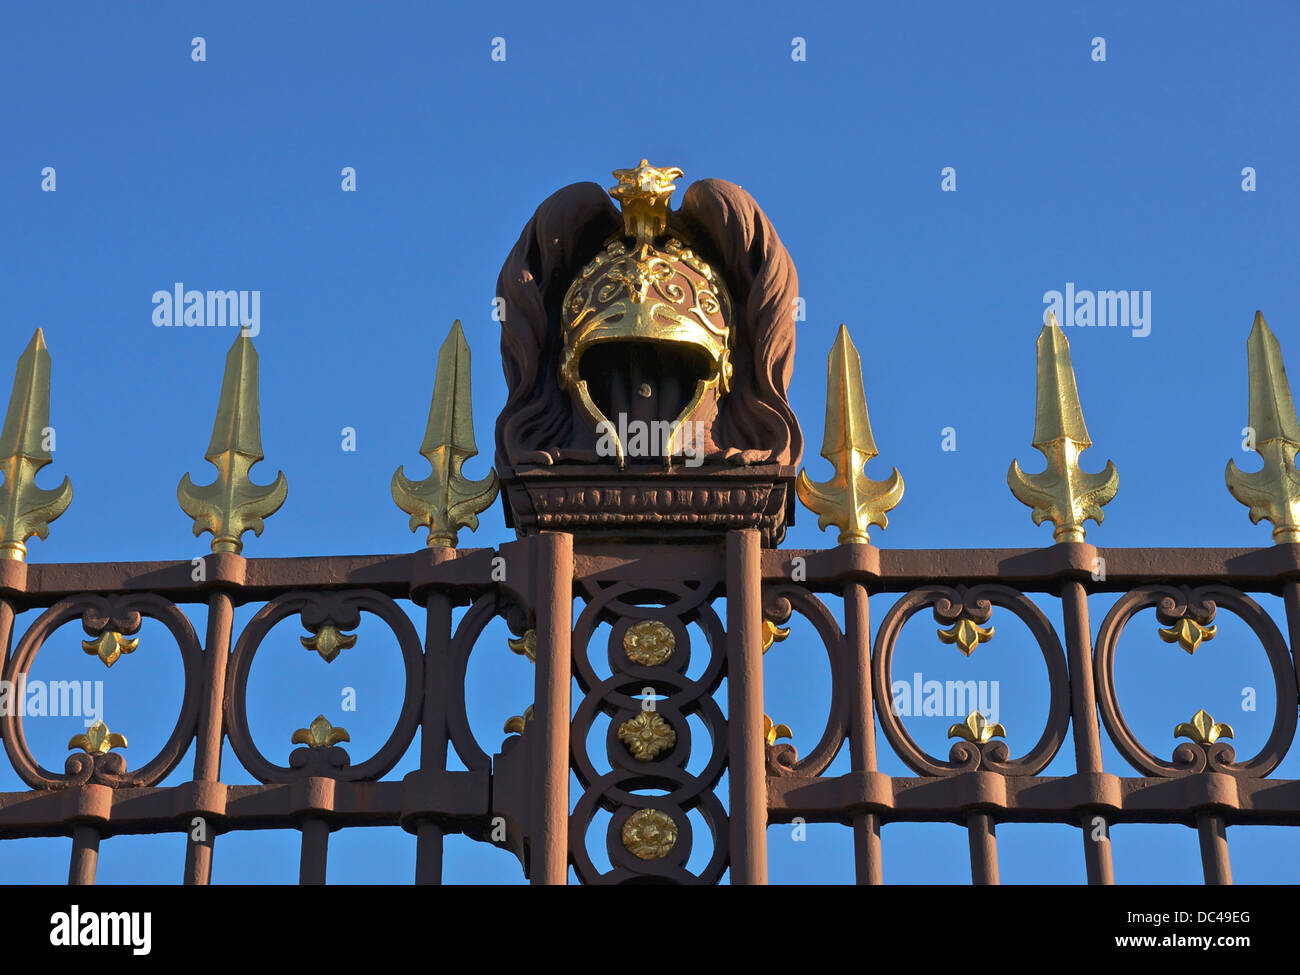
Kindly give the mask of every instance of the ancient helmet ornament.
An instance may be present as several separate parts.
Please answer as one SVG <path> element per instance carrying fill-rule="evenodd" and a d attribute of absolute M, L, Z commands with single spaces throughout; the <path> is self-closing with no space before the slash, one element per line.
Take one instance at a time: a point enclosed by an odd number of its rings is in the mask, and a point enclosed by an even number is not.
<path fill-rule="evenodd" d="M 731 377 L 730 344 L 731 300 L 720 275 L 673 233 L 668 233 L 670 199 L 682 169 L 653 167 L 644 158 L 636 168 L 613 171 L 619 183 L 608 191 L 622 206 L 623 227 L 573 280 L 562 301 L 563 348 L 559 365 L 559 381 L 598 433 L 610 432 L 621 468 L 628 462 L 618 415 L 655 419 L 671 426 L 662 461 L 670 464 L 682 424 L 695 417 L 712 389 L 718 398 L 728 393 Z"/>

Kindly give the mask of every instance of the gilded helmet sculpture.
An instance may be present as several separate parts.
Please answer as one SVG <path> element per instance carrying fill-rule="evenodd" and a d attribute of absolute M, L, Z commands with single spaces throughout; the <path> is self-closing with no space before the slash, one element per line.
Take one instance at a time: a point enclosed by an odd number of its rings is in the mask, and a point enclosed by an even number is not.
<path fill-rule="evenodd" d="M 793 262 L 766 216 L 746 191 L 724 180 L 702 179 L 688 186 L 676 211 L 668 207 L 681 169 L 651 166 L 644 158 L 637 167 L 613 171 L 618 183 L 607 191 L 596 183 L 578 183 L 560 189 L 540 204 L 502 268 L 497 288 L 502 324 L 501 352 L 509 396 L 497 422 L 497 465 L 508 483 L 514 471 L 605 464 L 624 471 L 672 468 L 677 459 L 689 455 L 687 465 L 770 466 L 783 472 L 799 462 L 803 441 L 786 393 L 793 368 L 795 308 L 799 290 Z M 660 427 L 667 435 L 651 449 L 641 451 L 626 430 L 637 425 Z"/>
<path fill-rule="evenodd" d="M 671 462 L 680 426 L 692 418 L 711 388 L 720 397 L 728 392 L 733 368 L 730 359 L 731 300 L 720 275 L 675 237 L 668 233 L 668 200 L 682 171 L 676 168 L 658 169 L 642 159 L 638 167 L 613 172 L 619 182 L 609 193 L 622 204 L 623 231 L 583 268 L 566 292 L 562 308 L 563 350 L 559 369 L 560 387 L 576 396 L 580 409 L 613 446 L 621 467 L 627 460 L 622 426 L 605 411 L 620 403 L 620 390 L 608 387 L 596 392 L 591 387 L 605 378 L 624 383 L 628 377 L 599 368 L 583 371 L 583 356 L 619 342 L 631 347 L 631 356 L 655 358 L 644 350 L 662 346 L 674 353 L 669 371 L 678 371 L 678 376 L 662 376 L 659 391 L 646 381 L 633 382 L 629 390 L 634 398 L 653 399 L 657 394 L 669 402 L 661 418 L 670 420 L 667 442 L 658 455 Z"/>

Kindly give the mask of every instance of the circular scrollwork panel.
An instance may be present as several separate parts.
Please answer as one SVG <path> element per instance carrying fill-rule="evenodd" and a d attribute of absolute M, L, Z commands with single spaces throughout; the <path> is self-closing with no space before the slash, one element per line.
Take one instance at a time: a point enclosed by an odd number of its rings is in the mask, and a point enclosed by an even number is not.
<path fill-rule="evenodd" d="M 726 723 L 713 695 L 722 680 L 725 655 L 722 626 L 707 600 L 707 589 L 684 583 L 661 582 L 652 589 L 621 583 L 588 586 L 588 601 L 574 626 L 574 675 L 584 694 L 572 720 L 572 769 L 584 790 L 570 818 L 570 848 L 577 874 L 584 883 L 660 882 L 679 883 L 714 882 L 725 871 L 729 849 L 726 812 L 713 792 L 725 768 L 727 752 Z M 697 875 L 686 868 L 696 838 L 688 815 L 698 810 L 713 836 L 712 856 Z M 586 843 L 598 810 L 612 812 L 604 838 L 611 869 L 602 872 L 592 860 Z M 693 649 L 688 625 L 694 623 L 705 635 L 710 655 L 700 678 L 687 676 Z M 610 771 L 601 771 L 586 744 L 600 715 L 610 718 L 603 745 Z M 696 773 L 687 768 L 696 746 L 688 719 L 696 718 L 708 733 L 709 749 L 703 769 Z M 604 652 L 612 674 L 600 678 L 591 657 L 600 651 L 593 637 L 602 622 L 611 625 Z"/>
<path fill-rule="evenodd" d="M 982 769 L 1013 775 L 1033 775 L 1041 771 L 1056 755 L 1068 731 L 1070 701 L 1068 671 L 1061 642 L 1047 617 L 1025 594 L 1005 586 L 988 584 L 971 587 L 925 586 L 906 593 L 891 608 L 880 625 L 873 650 L 872 671 L 877 714 L 884 734 L 902 761 L 919 774 L 941 776 Z M 920 748 L 894 711 L 892 664 L 899 633 L 910 618 L 923 609 L 932 607 L 935 621 L 952 626 L 944 641 L 959 644 L 967 654 L 992 634 L 978 625 L 989 620 L 994 605 L 1010 611 L 1024 623 L 1036 641 L 1047 668 L 1050 698 L 1047 720 L 1038 742 L 1022 757 L 1011 760 L 1007 744 L 987 738 L 988 729 L 972 721 L 971 740 L 956 742 L 950 753 L 947 763 Z"/>
<path fill-rule="evenodd" d="M 24 782 L 36 789 L 51 789 L 94 782 L 116 788 L 150 786 L 164 778 L 178 765 L 195 733 L 200 707 L 200 645 L 189 619 L 174 603 L 152 593 L 117 596 L 82 595 L 67 598 L 48 608 L 24 634 L 4 674 L 13 685 L 25 680 L 39 651 L 56 630 L 80 616 L 84 631 L 113 650 L 108 656 L 101 649 L 101 659 L 116 659 L 121 651 L 140 653 L 125 637 L 138 632 L 144 616 L 162 622 L 176 642 L 184 670 L 184 687 L 180 709 L 173 731 L 157 755 L 136 770 L 129 770 L 124 755 L 111 750 L 121 738 L 101 724 L 87 730 L 81 751 L 68 757 L 63 775 L 42 767 L 33 757 L 27 742 L 20 708 L 6 708 L 0 716 L 0 731 L 11 763 Z"/>
<path fill-rule="evenodd" d="M 845 740 L 849 707 L 847 681 L 843 672 L 848 653 L 839 626 L 827 606 L 814 594 L 798 586 L 786 584 L 774 586 L 764 590 L 763 608 L 765 618 L 777 624 L 785 624 L 796 612 L 812 623 L 826 652 L 830 669 L 831 691 L 826 724 L 819 741 L 805 758 L 799 759 L 794 746 L 789 744 L 769 745 L 768 770 L 773 775 L 819 776 L 834 760 Z"/>
<path fill-rule="evenodd" d="M 1156 585 L 1129 591 L 1116 602 L 1099 629 L 1093 667 L 1097 699 L 1105 726 L 1117 750 L 1137 770 L 1152 776 L 1174 776 L 1210 770 L 1245 777 L 1263 777 L 1275 769 L 1284 757 L 1294 737 L 1297 724 L 1295 671 L 1285 640 L 1274 622 L 1258 603 L 1240 591 L 1221 585 L 1192 588 Z M 1119 638 L 1129 620 L 1144 609 L 1155 608 L 1159 622 L 1169 627 L 1167 640 L 1177 640 L 1194 650 L 1221 605 L 1248 624 L 1267 655 L 1274 677 L 1277 704 L 1270 734 L 1259 753 L 1244 762 L 1236 762 L 1233 746 L 1217 738 L 1220 727 L 1205 715 L 1203 729 L 1200 713 L 1185 727 L 1194 740 L 1177 746 L 1170 762 L 1158 758 L 1139 741 L 1126 723 L 1115 691 L 1114 666 Z"/>
<path fill-rule="evenodd" d="M 239 638 L 231 659 L 232 677 L 227 687 L 224 705 L 229 742 L 245 768 L 261 782 L 285 781 L 315 775 L 350 781 L 377 780 L 395 765 L 412 741 L 419 723 L 422 698 L 423 657 L 420 642 L 412 623 L 391 598 L 374 590 L 333 592 L 291 592 L 273 599 L 254 616 Z M 252 740 L 247 718 L 247 687 L 252 661 L 270 630 L 279 622 L 293 615 L 301 615 L 304 626 L 319 635 L 319 631 L 334 632 L 359 627 L 362 611 L 381 618 L 395 634 L 405 667 L 405 692 L 397 722 L 390 736 L 372 758 L 354 766 L 329 727 L 312 727 L 293 739 L 307 746 L 292 753 L 289 768 L 277 765 L 267 759 Z"/>

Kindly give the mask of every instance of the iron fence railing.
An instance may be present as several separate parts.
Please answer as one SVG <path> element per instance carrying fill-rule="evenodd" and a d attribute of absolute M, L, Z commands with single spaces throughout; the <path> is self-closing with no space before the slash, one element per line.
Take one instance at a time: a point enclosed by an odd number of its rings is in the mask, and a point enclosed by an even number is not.
<path fill-rule="evenodd" d="M 564 533 L 543 533 L 490 549 L 431 549 L 405 555 L 257 560 L 216 552 L 195 563 L 0 564 L 0 634 L 6 681 L 22 682 L 55 632 L 80 624 L 87 653 L 116 659 L 148 618 L 165 626 L 183 663 L 184 689 L 172 733 L 158 754 L 138 759 L 112 737 L 130 729 L 132 711 L 115 710 L 113 727 L 88 728 L 61 770 L 44 767 L 28 746 L 22 712 L 0 714 L 5 753 L 29 790 L 0 794 L 0 837 L 72 836 L 71 883 L 93 883 L 99 843 L 117 834 L 178 832 L 189 836 L 183 880 L 207 883 L 219 836 L 238 829 L 293 828 L 302 832 L 301 882 L 324 883 L 330 832 L 349 827 L 400 826 L 418 837 L 414 880 L 440 883 L 443 836 L 454 831 L 514 849 L 533 882 L 565 882 L 571 865 L 582 882 L 765 880 L 766 827 L 793 821 L 842 823 L 853 832 L 858 882 L 882 881 L 881 828 L 891 823 L 946 821 L 968 828 L 973 882 L 997 882 L 997 825 L 1049 821 L 1077 827 L 1090 883 L 1113 883 L 1109 828 L 1122 823 L 1171 823 L 1197 828 L 1207 883 L 1229 882 L 1228 832 L 1236 824 L 1300 826 L 1300 782 L 1270 778 L 1296 737 L 1297 678 L 1293 655 L 1300 619 L 1300 544 L 1257 549 L 1104 549 L 1073 542 L 1036 550 L 891 551 L 854 543 L 824 550 L 762 550 L 756 531 L 746 529 L 713 546 L 577 545 Z M 1274 676 L 1276 709 L 1267 741 L 1255 755 L 1235 756 L 1224 723 L 1206 714 L 1188 715 L 1177 747 L 1142 741 L 1132 732 L 1114 689 L 1114 663 L 1127 622 L 1153 608 L 1166 640 L 1195 651 L 1227 612 L 1240 618 L 1257 639 Z M 288 757 L 250 733 L 246 702 L 249 668 L 276 623 L 298 621 L 310 635 L 303 642 L 327 659 L 348 645 L 364 614 L 390 628 L 406 673 L 401 709 L 386 741 L 372 756 L 352 756 L 328 721 L 302 729 Z M 998 620 L 1020 619 L 1044 656 L 1050 702 L 1042 731 L 1015 735 L 1016 749 L 978 712 L 961 722 L 947 757 L 926 752 L 891 705 L 893 652 L 904 623 L 929 616 L 959 652 L 976 652 Z M 762 655 L 793 617 L 805 618 L 824 645 L 831 676 L 824 731 L 805 756 L 783 741 L 764 710 Z M 502 747 L 478 740 L 467 716 L 465 673 L 472 655 L 510 652 L 482 634 L 498 618 L 518 636 L 511 644 L 536 662 L 534 706 L 513 721 Z M 226 742 L 256 785 L 224 784 L 218 761 Z M 610 866 L 592 862 L 588 833 L 603 809 Z M 401 778 L 387 778 L 419 732 L 419 765 Z M 1135 773 L 1102 768 L 1103 735 Z M 895 777 L 877 769 L 886 748 L 915 774 Z M 160 786 L 194 746 L 191 780 Z M 1274 621 L 1252 596 L 1281 596 L 1286 620 Z M 1043 774 L 1055 755 L 1073 751 L 1073 775 Z M 868 596 L 896 594 L 883 619 L 869 620 Z M 1100 624 L 1089 619 L 1089 601 L 1119 594 Z M 184 608 L 207 606 L 206 634 L 198 636 Z M 602 714 L 610 720 L 602 745 L 589 752 L 590 731 Z M 248 625 L 236 631 L 234 609 L 259 605 Z M 847 746 L 850 771 L 830 775 L 831 762 Z M 1059 599 L 1061 632 L 1038 604 Z M 23 633 L 13 632 L 16 614 L 41 611 Z M 407 612 L 419 607 L 426 616 L 422 635 Z M 693 835 L 692 814 L 707 825 L 708 836 Z M 451 748 L 467 770 L 447 770 Z"/>

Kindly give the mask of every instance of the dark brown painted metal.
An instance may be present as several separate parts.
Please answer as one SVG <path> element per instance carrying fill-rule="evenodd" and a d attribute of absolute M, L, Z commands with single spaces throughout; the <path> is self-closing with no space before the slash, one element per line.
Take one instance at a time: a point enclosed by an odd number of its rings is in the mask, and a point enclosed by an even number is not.
<path fill-rule="evenodd" d="M 1284 586 L 1282 591 L 1284 602 L 1290 648 L 1297 675 L 1298 693 L 1300 695 L 1300 657 L 1296 656 L 1300 653 L 1300 581 L 1290 580 Z"/>
<path fill-rule="evenodd" d="M 849 739 L 853 769 L 871 773 L 876 771 L 875 723 L 870 662 L 870 630 L 868 594 L 865 586 L 856 581 L 845 584 L 845 624 L 846 642 L 851 655 L 850 718 Z M 882 884 L 883 878 L 879 821 L 875 813 L 859 812 L 853 818 L 855 861 L 855 876 L 858 884 Z"/>
<path fill-rule="evenodd" d="M 94 885 L 95 881 L 100 841 L 100 835 L 93 826 L 83 824 L 74 826 L 72 832 L 73 841 L 69 874 L 69 885 Z"/>
<path fill-rule="evenodd" d="M 201 698 L 201 650 L 191 623 L 176 604 L 152 594 L 134 593 L 108 596 L 92 594 L 63 598 L 43 612 L 25 633 L 7 664 L 5 676 L 12 684 L 24 682 L 36 658 L 48 639 L 63 626 L 79 619 L 87 633 L 99 634 L 110 630 L 125 634 L 136 633 L 145 617 L 162 622 L 177 645 L 184 671 L 184 693 L 173 731 L 158 753 L 146 762 L 128 771 L 126 757 L 121 752 L 93 753 L 75 749 L 65 760 L 63 773 L 43 767 L 28 748 L 21 708 L 0 709 L 0 731 L 3 735 L 5 750 L 16 773 L 34 789 L 58 789 L 91 783 L 112 789 L 151 786 L 166 777 L 180 762 L 195 734 Z"/>
<path fill-rule="evenodd" d="M 1102 771 L 1102 759 L 1092 664 L 1093 652 L 1086 591 L 1082 583 L 1073 580 L 1062 587 L 1063 616 L 1071 692 L 1071 708 L 1076 767 L 1079 772 L 1094 774 Z M 1089 884 L 1113 885 L 1114 879 L 1109 828 L 1102 810 L 1092 810 L 1083 812 L 1081 820 L 1086 873 Z"/>
<path fill-rule="evenodd" d="M 541 532 L 534 542 L 533 579 L 537 587 L 536 608 L 536 691 L 533 747 L 536 772 L 536 793 L 533 800 L 536 814 L 530 857 L 531 883 L 559 885 L 567 884 L 568 862 L 569 771 L 569 734 L 571 711 L 571 645 L 573 589 L 573 537 L 567 533 Z"/>
<path fill-rule="evenodd" d="M 1216 814 L 1208 813 L 1198 815 L 1198 833 L 1205 881 L 1206 885 L 1230 885 L 1232 882 L 1225 823 L 1222 817 Z"/>
<path fill-rule="evenodd" d="M 766 830 L 767 818 L 763 724 L 762 624 L 760 581 L 760 534 L 755 530 L 729 532 L 726 541 L 727 657 L 730 813 L 731 833 L 731 883 L 736 884 L 766 884 L 767 866 Z"/>
<path fill-rule="evenodd" d="M 444 695 L 440 692 L 446 683 L 447 663 L 450 654 L 452 629 L 452 603 L 444 592 L 428 593 L 426 605 L 426 631 L 424 669 L 424 697 L 421 726 L 421 768 L 445 768 L 448 750 L 447 716 Z M 415 881 L 417 885 L 436 885 L 442 883 L 443 840 L 444 836 L 441 824 L 429 819 L 422 819 L 418 821 Z M 453 556 L 454 550 L 443 548 L 436 550 L 439 563 Z"/>
<path fill-rule="evenodd" d="M 6 680 L 22 675 L 53 631 L 84 621 L 127 632 L 140 615 L 163 621 L 186 667 L 186 688 L 172 739 L 156 757 L 74 752 L 60 771 L 42 768 L 26 749 L 21 716 L 0 716 L 7 753 L 31 789 L 0 794 L 0 837 L 71 836 L 70 883 L 93 883 L 100 841 L 129 833 L 192 832 L 202 818 L 208 839 L 187 844 L 185 882 L 210 882 L 213 835 L 237 829 L 301 829 L 303 883 L 325 882 L 329 832 L 347 827 L 398 826 L 417 835 L 416 882 L 439 882 L 443 836 L 454 831 L 509 847 L 525 859 L 534 883 L 565 883 L 578 813 L 569 813 L 572 678 L 591 687 L 600 680 L 575 668 L 573 589 L 590 605 L 607 598 L 608 621 L 653 618 L 706 631 L 691 652 L 708 655 L 704 676 L 693 684 L 667 672 L 629 672 L 627 680 L 658 680 L 667 716 L 684 723 L 683 708 L 722 735 L 706 769 L 665 806 L 703 815 L 715 833 L 711 865 L 693 876 L 677 863 L 619 859 L 615 879 L 717 880 L 728 863 L 735 883 L 765 882 L 766 825 L 801 820 L 851 825 L 858 882 L 881 881 L 880 828 L 890 823 L 938 821 L 968 825 L 974 880 L 997 882 L 996 823 L 1053 822 L 1081 829 L 1089 882 L 1112 883 L 1108 828 L 1117 823 L 1173 823 L 1198 831 L 1207 883 L 1231 882 L 1227 833 L 1232 825 L 1300 826 L 1300 782 L 1269 777 L 1296 737 L 1296 647 L 1300 645 L 1300 544 L 1258 549 L 1101 549 L 1069 543 L 1036 550 L 889 551 L 858 544 L 816 551 L 762 549 L 758 531 L 748 530 L 696 544 L 598 542 L 545 532 L 493 549 L 425 550 L 408 554 L 295 559 L 208 556 L 205 579 L 194 580 L 192 563 L 0 564 L 0 651 Z M 893 777 L 877 771 L 875 715 L 886 725 L 881 683 L 868 677 L 889 650 L 898 605 L 947 613 L 979 610 L 981 600 L 1026 622 L 1049 663 L 1050 693 L 1066 702 L 1028 756 L 1012 761 L 1001 742 L 956 747 L 949 762 L 901 750 L 919 774 Z M 382 753 L 354 766 L 330 749 L 302 749 L 299 766 L 259 759 L 238 707 L 221 705 L 244 693 L 247 667 L 270 618 L 314 618 L 363 611 L 377 614 L 394 628 L 409 674 L 402 714 Z M 1229 611 L 1245 620 L 1270 660 L 1279 703 L 1273 730 L 1261 753 L 1238 760 L 1229 742 L 1150 747 L 1133 738 L 1114 693 L 1111 670 L 1124 621 L 1145 606 L 1164 620 Z M 782 621 L 797 613 L 811 622 L 831 664 L 831 693 L 822 740 L 802 759 L 789 744 L 763 745 L 762 618 Z M 503 652 L 480 638 L 486 625 L 503 615 L 516 634 L 535 626 L 538 652 L 534 721 L 495 758 L 476 739 L 465 712 L 464 677 L 470 654 Z M 257 785 L 222 783 L 221 750 L 228 739 Z M 878 625 L 886 637 L 872 641 L 867 593 L 902 594 Z M 1121 593 L 1093 643 L 1087 594 Z M 421 767 L 399 779 L 383 780 L 419 730 Z M 1070 733 L 1077 773 L 1053 777 L 1041 772 Z M 1031 605 L 1026 593 L 1061 599 L 1062 637 Z M 1288 640 L 1253 598 L 1253 592 L 1283 596 Z M 1102 767 L 1101 729 L 1138 773 Z M 201 649 L 182 608 L 207 603 L 209 627 Z M 192 744 L 196 747 L 192 781 L 161 785 Z M 671 760 L 630 767 L 633 776 L 678 776 Z M 235 607 L 265 603 L 243 633 L 232 633 Z M 727 767 L 731 808 L 724 812 L 709 786 Z M 401 601 L 426 608 L 424 640 L 409 624 Z M 627 819 L 629 799 L 607 790 L 589 801 L 620 806 L 618 824 Z M 850 772 L 830 776 L 825 770 L 846 743 Z M 12 634 L 15 613 L 44 611 L 24 633 Z M 726 667 L 729 724 L 713 699 Z M 660 605 L 638 610 L 636 593 L 658 590 Z M 445 770 L 450 746 L 470 771 Z M 493 836 L 498 812 L 510 822 L 506 840 Z M 726 597 L 726 629 L 708 607 Z M 506 581 L 492 575 L 498 555 L 508 564 Z M 706 842 L 683 824 L 680 843 Z M 452 633 L 453 607 L 469 608 Z M 1098 556 L 1105 560 L 1105 576 L 1092 578 Z M 807 576 L 791 573 L 797 557 Z"/>
<path fill-rule="evenodd" d="M 1300 543 L 1257 548 L 1185 548 L 1107 549 L 1070 542 L 1039 549 L 892 550 L 857 544 L 817 550 L 767 549 L 762 552 L 763 579 L 789 582 L 791 559 L 805 558 L 808 587 L 814 591 L 835 591 L 847 575 L 881 582 L 880 591 L 901 592 L 932 582 L 998 582 L 1030 592 L 1058 592 L 1062 578 L 1087 579 L 1093 592 L 1122 592 L 1155 580 L 1181 585 L 1217 579 L 1247 591 L 1281 594 L 1288 581 L 1300 580 Z M 414 553 L 353 556 L 248 559 L 223 553 L 208 555 L 207 581 L 193 580 L 191 561 L 39 564 L 25 565 L 22 576 L 0 574 L 0 594 L 11 594 L 19 611 L 34 605 L 51 605 L 65 596 L 82 593 L 153 592 L 179 602 L 205 602 L 210 591 L 237 585 L 241 602 L 264 600 L 291 589 L 365 587 L 399 598 L 409 595 L 415 565 L 429 562 L 426 550 Z M 652 565 L 657 561 L 678 566 L 697 546 L 612 544 L 587 549 L 588 571 L 631 564 Z M 466 548 L 451 562 L 426 570 L 422 583 L 485 587 L 495 550 Z M 1106 559 L 1106 580 L 1090 581 L 1096 556 Z M 224 559 L 246 563 L 237 570 Z"/>
<path fill-rule="evenodd" d="M 301 828 L 300 885 L 325 885 L 326 879 L 329 827 L 323 819 L 312 817 L 302 821 Z"/>
<path fill-rule="evenodd" d="M 216 782 L 220 776 L 221 751 L 223 739 L 221 702 L 225 692 L 226 668 L 229 656 L 233 621 L 233 605 L 227 592 L 215 592 L 209 601 L 207 635 L 204 652 L 204 689 L 201 703 L 194 772 L 195 782 Z M 216 826 L 197 815 L 192 821 L 188 839 L 184 879 L 185 884 L 205 885 L 210 882 Z"/>
<path fill-rule="evenodd" d="M 971 813 L 967 820 L 972 879 L 974 885 L 999 885 L 999 875 L 994 820 L 986 813 Z"/>
<path fill-rule="evenodd" d="M 8 598 L 0 598 L 0 674 L 4 673 L 7 664 L 13 633 L 13 624 L 15 616 L 13 604 Z"/>
<path fill-rule="evenodd" d="M 1142 586 L 1124 595 L 1115 603 L 1099 628 L 1093 666 L 1100 711 L 1110 737 L 1117 750 L 1133 767 L 1147 775 L 1165 776 L 1212 770 L 1243 777 L 1266 776 L 1278 766 L 1294 740 L 1297 724 L 1294 692 L 1296 677 L 1290 652 L 1278 627 L 1257 602 L 1235 588 L 1213 583 L 1195 588 L 1160 585 Z M 1249 625 L 1269 661 L 1273 674 L 1277 705 L 1269 738 L 1255 755 L 1238 763 L 1233 747 L 1225 740 L 1202 744 L 1185 743 L 1175 748 L 1171 762 L 1152 754 L 1135 736 L 1124 719 L 1114 688 L 1114 663 L 1123 626 L 1142 608 L 1155 608 L 1157 621 L 1167 626 L 1185 617 L 1209 623 L 1221 606 Z"/>

